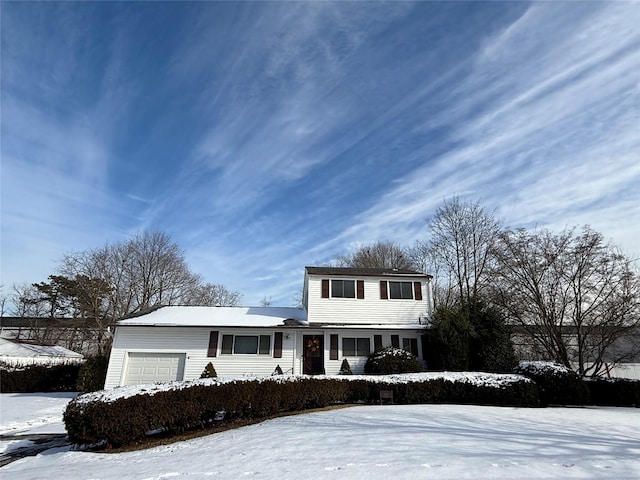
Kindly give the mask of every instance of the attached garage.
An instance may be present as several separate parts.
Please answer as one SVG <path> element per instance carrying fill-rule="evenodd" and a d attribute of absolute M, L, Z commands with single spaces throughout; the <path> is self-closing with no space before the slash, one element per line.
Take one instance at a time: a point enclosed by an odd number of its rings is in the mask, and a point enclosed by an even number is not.
<path fill-rule="evenodd" d="M 147 384 L 159 382 L 166 382 L 180 380 L 184 380 L 184 374 L 186 354 L 171 353 L 128 352 L 125 377 L 123 383 L 125 385 L 130 385 Z"/>

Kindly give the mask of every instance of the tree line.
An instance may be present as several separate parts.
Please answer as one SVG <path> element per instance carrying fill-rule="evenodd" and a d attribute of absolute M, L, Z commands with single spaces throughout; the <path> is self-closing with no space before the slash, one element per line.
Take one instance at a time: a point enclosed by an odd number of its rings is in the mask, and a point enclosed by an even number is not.
<path fill-rule="evenodd" d="M 100 345 L 104 344 L 106 326 L 117 319 L 163 305 L 238 306 L 242 297 L 240 293 L 228 290 L 224 285 L 204 282 L 201 276 L 191 271 L 186 262 L 183 251 L 167 234 L 160 232 L 144 232 L 125 241 L 106 245 L 99 248 L 66 254 L 62 259 L 57 273 L 49 276 L 47 281 L 32 284 L 14 285 L 12 297 L 14 307 L 13 316 L 39 318 L 81 318 L 87 320 L 87 326 L 95 327 Z"/>
<path fill-rule="evenodd" d="M 556 361 L 584 375 L 599 375 L 607 365 L 630 360 L 640 354 L 640 281 L 632 260 L 588 226 L 555 232 L 545 229 L 510 229 L 478 202 L 465 201 L 456 197 L 443 202 L 426 222 L 426 237 L 408 248 L 389 241 L 364 246 L 352 253 L 336 257 L 335 265 L 365 268 L 411 269 L 432 275 L 435 310 L 430 329 L 426 333 L 430 367 L 439 369 L 508 371 L 515 362 L 512 338 L 523 338 L 532 357 Z M 106 326 L 114 320 L 162 305 L 238 306 L 242 294 L 227 289 L 224 285 L 208 283 L 191 271 L 179 246 L 163 232 L 144 232 L 125 241 L 64 255 L 57 272 L 43 282 L 13 286 L 13 316 L 47 318 L 71 317 L 83 319 L 96 328 L 102 344 Z M 5 296 L 0 305 L 4 316 Z"/>
<path fill-rule="evenodd" d="M 432 365 L 445 369 L 508 370 L 515 360 L 511 338 L 523 338 L 533 357 L 555 361 L 585 375 L 600 375 L 607 365 L 631 360 L 640 355 L 640 281 L 633 261 L 610 242 L 606 242 L 603 235 L 587 226 L 555 232 L 547 229 L 512 229 L 504 227 L 499 219 L 477 202 L 464 201 L 456 197 L 443 202 L 426 222 L 427 237 L 407 248 L 392 242 L 379 242 L 363 247 L 351 254 L 338 257 L 338 265 L 357 267 L 412 269 L 432 275 L 435 306 L 432 328 L 427 335 Z"/>

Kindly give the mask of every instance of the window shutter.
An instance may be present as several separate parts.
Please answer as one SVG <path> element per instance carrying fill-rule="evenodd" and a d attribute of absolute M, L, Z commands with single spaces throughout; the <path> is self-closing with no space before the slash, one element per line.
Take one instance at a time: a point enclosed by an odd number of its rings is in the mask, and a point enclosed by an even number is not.
<path fill-rule="evenodd" d="M 338 335 L 336 334 L 331 334 L 330 337 L 330 360 L 338 360 Z"/>
<path fill-rule="evenodd" d="M 382 335 L 374 335 L 374 351 L 377 351 L 382 349 Z"/>
<path fill-rule="evenodd" d="M 322 282 L 322 292 L 321 294 L 322 298 L 329 298 L 329 280 L 327 279 L 323 279 Z"/>
<path fill-rule="evenodd" d="M 207 357 L 216 357 L 217 355 L 217 349 L 219 332 L 217 331 L 211 331 L 210 333 L 209 344 L 207 353 Z"/>
<path fill-rule="evenodd" d="M 275 332 L 274 337 L 274 352 L 273 354 L 274 358 L 282 358 L 282 356 L 283 332 Z"/>
<path fill-rule="evenodd" d="M 399 348 L 399 335 L 391 335 L 391 341 L 392 347 L 397 348 Z"/>
<path fill-rule="evenodd" d="M 387 288 L 387 282 L 385 281 L 380 281 L 380 298 L 385 300 L 388 299 Z"/>
<path fill-rule="evenodd" d="M 410 341 L 410 350 L 409 350 L 413 355 L 417 357 L 418 355 L 418 350 L 417 339 L 415 338 L 411 338 Z"/>
<path fill-rule="evenodd" d="M 357 298 L 360 299 L 364 299 L 364 281 L 362 280 L 357 280 Z"/>
<path fill-rule="evenodd" d="M 415 300 L 422 300 L 422 293 L 421 286 L 421 282 L 416 281 L 415 283 L 414 281 L 414 291 L 415 295 L 414 296 Z"/>

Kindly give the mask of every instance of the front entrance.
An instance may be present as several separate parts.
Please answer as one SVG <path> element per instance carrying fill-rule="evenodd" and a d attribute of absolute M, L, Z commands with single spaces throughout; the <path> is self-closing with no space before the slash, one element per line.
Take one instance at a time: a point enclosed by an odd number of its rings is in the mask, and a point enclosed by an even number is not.
<path fill-rule="evenodd" d="M 324 335 L 303 335 L 303 355 L 304 359 L 303 366 L 303 373 L 310 375 L 324 374 Z"/>

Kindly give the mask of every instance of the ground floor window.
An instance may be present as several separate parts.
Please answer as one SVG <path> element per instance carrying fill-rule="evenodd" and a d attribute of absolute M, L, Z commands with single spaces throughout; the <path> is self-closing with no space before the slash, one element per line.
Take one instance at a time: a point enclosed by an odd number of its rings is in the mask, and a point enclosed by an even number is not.
<path fill-rule="evenodd" d="M 371 342 L 370 338 L 350 338 L 346 337 L 342 339 L 342 344 L 343 356 L 368 356 L 371 352 Z"/>
<path fill-rule="evenodd" d="M 270 335 L 223 335 L 221 353 L 224 354 L 252 354 L 269 355 L 271 339 Z"/>
<path fill-rule="evenodd" d="M 418 355 L 418 350 L 417 339 L 415 338 L 403 338 L 403 349 L 409 352 L 415 356 L 417 357 Z"/>

